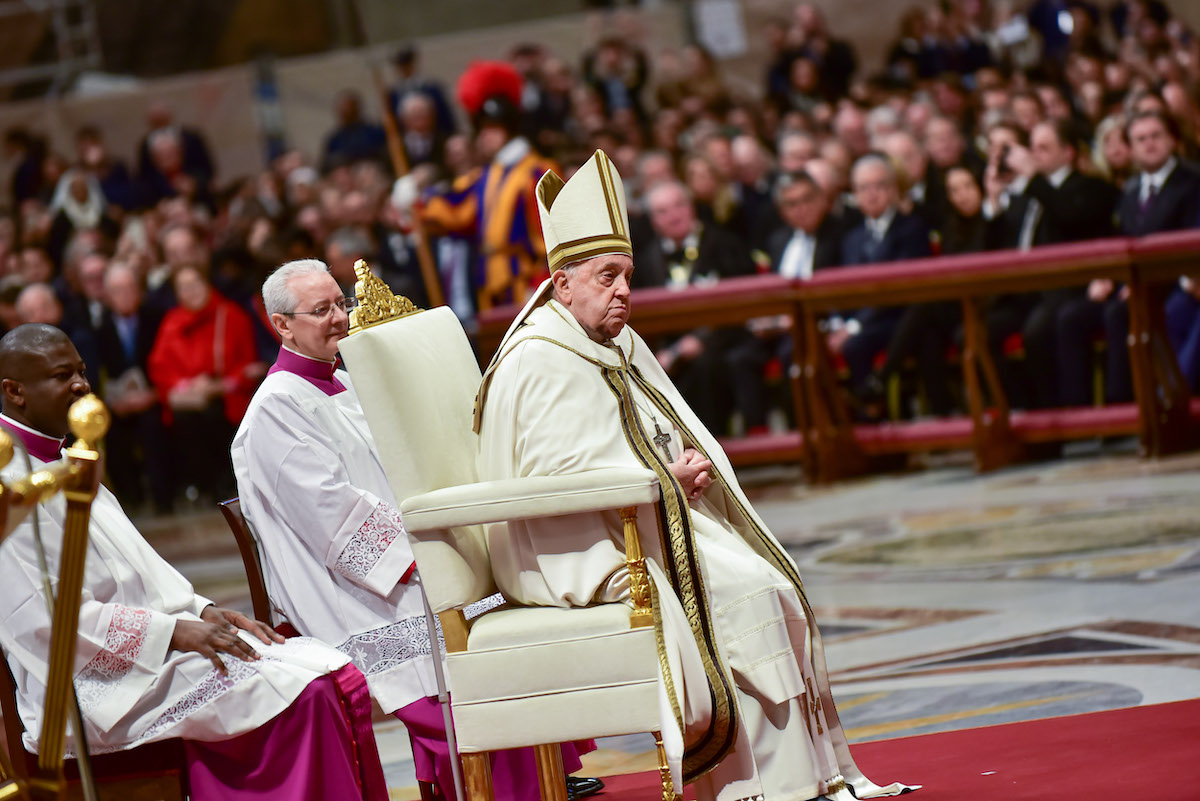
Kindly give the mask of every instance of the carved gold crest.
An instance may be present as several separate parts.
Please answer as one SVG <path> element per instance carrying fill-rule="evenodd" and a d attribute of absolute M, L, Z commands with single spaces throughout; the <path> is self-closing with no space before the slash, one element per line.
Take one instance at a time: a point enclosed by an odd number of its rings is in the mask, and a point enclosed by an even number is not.
<path fill-rule="evenodd" d="M 379 324 L 422 311 L 406 297 L 393 294 L 384 282 L 373 274 L 365 261 L 360 259 L 356 262 L 354 267 L 356 276 L 355 291 L 357 306 L 351 310 L 349 317 L 349 333 L 353 334 Z"/>

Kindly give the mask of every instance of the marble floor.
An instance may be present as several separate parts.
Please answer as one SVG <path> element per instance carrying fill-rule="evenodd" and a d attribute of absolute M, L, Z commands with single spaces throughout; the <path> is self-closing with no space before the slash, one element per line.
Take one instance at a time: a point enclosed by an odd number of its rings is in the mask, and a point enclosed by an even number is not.
<path fill-rule="evenodd" d="M 1200 454 L 1145 463 L 1119 445 L 1114 449 L 1085 448 L 1062 460 L 981 475 L 954 458 L 917 471 L 813 489 L 788 469 L 762 469 L 744 476 L 756 507 L 798 563 L 822 628 L 841 718 L 853 742 L 1200 697 Z M 147 526 L 148 538 L 209 596 L 220 602 L 249 606 L 230 537 L 206 515 Z M 652 744 L 645 737 L 606 739 L 585 764 L 585 772 L 607 773 L 650 768 Z M 395 798 L 415 798 L 407 739 L 400 724 L 383 720 L 376 728 Z"/>

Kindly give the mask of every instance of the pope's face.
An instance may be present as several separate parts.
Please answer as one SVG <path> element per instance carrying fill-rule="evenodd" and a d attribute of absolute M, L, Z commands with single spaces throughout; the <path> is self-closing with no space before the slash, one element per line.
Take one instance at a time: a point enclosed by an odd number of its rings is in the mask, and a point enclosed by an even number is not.
<path fill-rule="evenodd" d="M 338 302 L 344 300 L 344 296 L 336 280 L 327 272 L 300 274 L 289 279 L 288 286 L 298 301 L 293 315 L 274 314 L 273 319 L 281 337 L 288 346 L 301 354 L 311 358 L 333 361 L 336 357 L 339 342 L 348 334 L 348 313 L 337 306 Z M 315 310 L 325 314 L 312 314 Z"/>
<path fill-rule="evenodd" d="M 559 271 L 553 276 L 557 299 L 566 307 L 594 341 L 604 342 L 618 335 L 627 323 L 630 310 L 630 281 L 634 267 L 632 258 L 623 254 L 612 254 L 595 257 L 581 263 L 571 271 Z"/>

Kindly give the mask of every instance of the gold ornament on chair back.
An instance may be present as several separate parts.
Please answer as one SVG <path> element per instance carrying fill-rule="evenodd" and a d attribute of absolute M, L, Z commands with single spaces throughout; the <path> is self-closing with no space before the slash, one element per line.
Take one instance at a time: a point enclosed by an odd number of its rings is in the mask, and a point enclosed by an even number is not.
<path fill-rule="evenodd" d="M 373 274 L 365 261 L 360 259 L 355 264 L 356 283 L 354 291 L 358 304 L 349 314 L 349 333 L 353 334 L 379 324 L 422 311 L 405 297 L 393 294 L 384 282 Z"/>

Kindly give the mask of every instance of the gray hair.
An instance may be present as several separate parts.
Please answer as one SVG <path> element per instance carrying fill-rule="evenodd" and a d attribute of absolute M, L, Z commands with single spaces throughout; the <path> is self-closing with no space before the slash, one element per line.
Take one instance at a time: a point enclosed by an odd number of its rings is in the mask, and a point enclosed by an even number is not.
<path fill-rule="evenodd" d="M 433 112 L 435 108 L 433 101 L 429 96 L 421 92 L 410 92 L 404 96 L 400 107 L 401 115 L 418 109 Z"/>
<path fill-rule="evenodd" d="M 329 273 L 329 266 L 317 259 L 302 259 L 288 262 L 282 265 L 269 275 L 262 287 L 262 295 L 266 311 L 270 315 L 277 313 L 289 313 L 295 310 L 299 300 L 289 286 L 290 281 L 293 277 L 317 273 Z"/>
<path fill-rule="evenodd" d="M 140 289 L 142 288 L 142 279 L 138 270 L 132 265 L 127 262 L 115 260 L 110 262 L 104 276 L 104 283 L 106 287 L 112 279 L 123 274 L 129 275 Z"/>
<path fill-rule="evenodd" d="M 885 155 L 877 152 L 873 152 L 860 157 L 854 164 L 851 171 L 851 183 L 853 184 L 855 175 L 862 169 L 874 165 L 883 167 L 892 183 L 898 186 L 898 175 L 894 163 Z"/>
<path fill-rule="evenodd" d="M 326 242 L 327 253 L 329 248 L 334 247 L 341 251 L 341 255 L 359 257 L 367 255 L 371 249 L 371 242 L 367 235 L 359 229 L 349 226 L 344 226 L 334 231 L 328 238 Z"/>
<path fill-rule="evenodd" d="M 807 171 L 802 170 L 793 172 L 783 172 L 778 175 L 772 188 L 772 197 L 778 203 L 783 193 L 791 187 L 801 183 L 810 185 L 819 192 L 824 193 L 823 189 Z"/>
<path fill-rule="evenodd" d="M 892 107 L 887 105 L 880 105 L 871 109 L 867 114 L 866 124 L 869 134 L 873 137 L 897 130 L 901 124 L 900 114 Z"/>
<path fill-rule="evenodd" d="M 651 202 L 653 197 L 658 195 L 665 191 L 674 190 L 682 193 L 685 198 L 690 202 L 692 201 L 692 193 L 689 187 L 683 182 L 677 179 L 670 179 L 657 182 L 646 190 L 645 195 L 645 201 L 648 206 Z"/>
<path fill-rule="evenodd" d="M 776 152 L 781 154 L 785 148 L 787 143 L 792 140 L 799 140 L 806 141 L 812 144 L 815 151 L 817 146 L 817 138 L 810 132 L 793 128 L 789 128 L 781 132 L 776 139 Z"/>
<path fill-rule="evenodd" d="M 566 264 L 554 272 L 563 272 L 569 278 L 573 277 L 580 266 L 593 258 L 598 258 L 601 256 L 596 256 L 585 259 L 581 259 L 570 262 Z M 552 299 L 559 300 L 557 285 L 552 288 Z"/>

